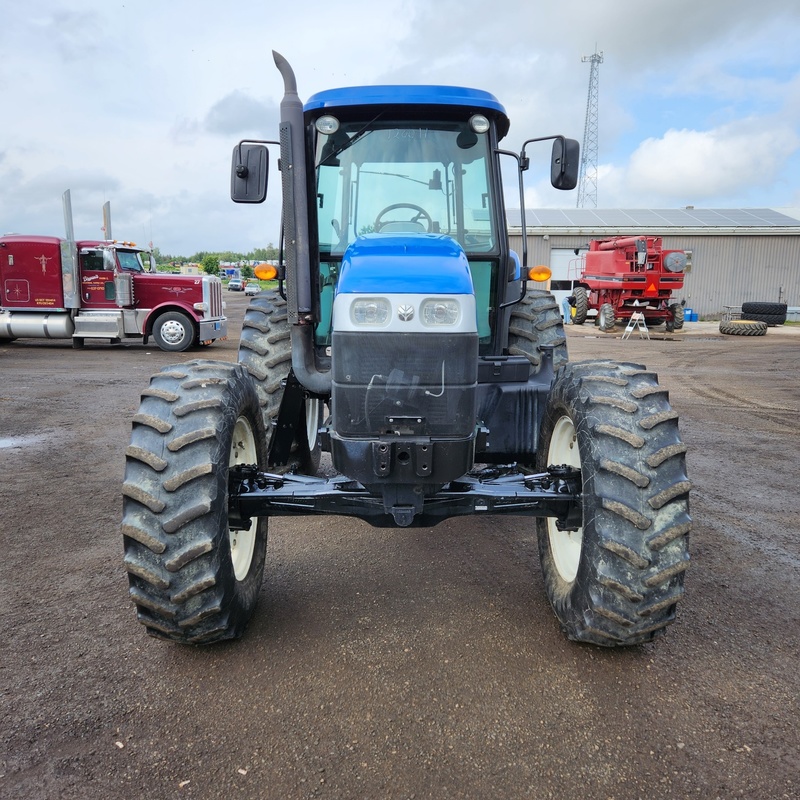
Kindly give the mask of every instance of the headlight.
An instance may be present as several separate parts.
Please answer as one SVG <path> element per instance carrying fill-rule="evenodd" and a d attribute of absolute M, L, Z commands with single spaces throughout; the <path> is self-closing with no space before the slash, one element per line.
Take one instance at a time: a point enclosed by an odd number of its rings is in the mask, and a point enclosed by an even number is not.
<path fill-rule="evenodd" d="M 387 324 L 389 320 L 391 309 L 389 302 L 384 298 L 358 298 L 352 304 L 350 310 L 351 321 L 355 325 L 379 327 Z"/>
<path fill-rule="evenodd" d="M 453 326 L 459 324 L 461 311 L 459 301 L 447 298 L 431 298 L 423 301 L 421 305 L 420 312 L 422 324 L 428 326 Z"/>

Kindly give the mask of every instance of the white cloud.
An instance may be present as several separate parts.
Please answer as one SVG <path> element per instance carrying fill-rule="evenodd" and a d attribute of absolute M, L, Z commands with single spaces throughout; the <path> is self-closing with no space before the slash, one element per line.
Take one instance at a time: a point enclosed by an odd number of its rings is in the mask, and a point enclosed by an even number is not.
<path fill-rule="evenodd" d="M 116 233 L 137 238 L 146 230 L 162 250 L 177 254 L 212 249 L 248 249 L 278 239 L 279 181 L 273 180 L 267 204 L 250 209 L 233 205 L 228 197 L 230 152 L 238 137 L 275 138 L 282 81 L 272 62 L 271 48 L 281 51 L 296 69 L 300 98 L 333 86 L 399 82 L 471 85 L 493 92 L 507 108 L 513 124 L 504 146 L 515 150 L 529 137 L 558 133 L 582 138 L 589 72 L 580 59 L 597 47 L 606 53 L 600 74 L 600 131 L 598 197 L 600 205 L 661 205 L 713 202 L 726 205 L 796 205 L 800 175 L 797 139 L 800 124 L 800 4 L 777 0 L 649 0 L 640 4 L 622 0 L 564 0 L 557 4 L 472 0 L 402 0 L 381 6 L 372 0 L 353 0 L 341 8 L 309 0 L 301 7 L 244 0 L 231 7 L 209 0 L 110 4 L 96 0 L 75 0 L 66 11 L 61 0 L 42 0 L 35 4 L 5 3 L 0 88 L 4 98 L 3 140 L 0 144 L 0 223 L 4 229 L 42 233 L 61 233 L 60 191 L 72 187 L 75 212 L 94 229 L 102 200 L 111 199 Z M 526 194 L 533 205 L 574 206 L 576 194 L 552 191 L 547 182 L 547 148 L 532 149 Z M 509 205 L 517 191 L 508 186 Z"/>
<path fill-rule="evenodd" d="M 765 127 L 748 122 L 707 131 L 687 130 L 669 130 L 662 137 L 647 139 L 632 154 L 624 181 L 624 190 L 630 197 L 651 200 L 653 205 L 717 202 L 727 197 L 746 197 L 752 189 L 772 185 L 790 157 L 797 151 L 800 139 L 795 131 L 785 125 Z"/>

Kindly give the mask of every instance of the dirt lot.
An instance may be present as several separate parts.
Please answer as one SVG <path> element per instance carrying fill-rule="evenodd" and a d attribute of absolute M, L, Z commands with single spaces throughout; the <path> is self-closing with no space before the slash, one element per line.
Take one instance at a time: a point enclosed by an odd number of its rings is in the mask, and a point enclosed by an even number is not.
<path fill-rule="evenodd" d="M 690 324 L 684 334 L 644 341 L 597 334 L 589 327 L 568 330 L 572 359 L 606 356 L 647 363 L 668 387 L 688 445 L 693 508 L 692 565 L 677 623 L 655 644 L 619 652 L 575 645 L 563 639 L 543 593 L 532 522 L 510 518 L 455 519 L 432 529 L 379 530 L 355 520 L 332 518 L 273 522 L 261 603 L 243 640 L 197 650 L 150 639 L 136 621 L 121 560 L 121 480 L 132 415 L 150 374 L 163 365 L 199 355 L 234 361 L 245 298 L 228 296 L 231 340 L 178 357 L 136 343 L 115 347 L 103 343 L 74 352 L 68 343 L 25 341 L 0 348 L 0 497 L 2 544 L 0 595 L 4 638 L 0 668 L 0 795 L 4 798 L 407 798 L 800 798 L 800 746 L 797 733 L 800 689 L 800 425 L 800 330 L 772 329 L 762 338 L 722 337 L 713 324 Z"/>

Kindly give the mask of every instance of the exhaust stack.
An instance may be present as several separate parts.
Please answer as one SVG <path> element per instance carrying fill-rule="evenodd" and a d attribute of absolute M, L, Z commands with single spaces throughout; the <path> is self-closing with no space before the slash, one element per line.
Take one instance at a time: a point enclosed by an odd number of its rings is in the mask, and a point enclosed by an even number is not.
<path fill-rule="evenodd" d="M 292 345 L 292 367 L 297 378 L 304 387 L 315 394 L 331 394 L 331 376 L 329 372 L 320 372 L 316 367 L 313 345 L 313 322 L 310 239 L 308 218 L 306 152 L 304 130 L 303 105 L 298 95 L 295 75 L 287 60 L 274 50 L 274 61 L 284 80 L 284 96 L 280 104 L 280 138 L 286 266 L 286 290 Z"/>

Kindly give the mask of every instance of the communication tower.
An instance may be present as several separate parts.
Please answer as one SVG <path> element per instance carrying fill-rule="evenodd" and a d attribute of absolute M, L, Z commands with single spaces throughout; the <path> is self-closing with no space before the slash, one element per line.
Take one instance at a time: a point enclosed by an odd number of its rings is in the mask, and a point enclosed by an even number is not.
<path fill-rule="evenodd" d="M 586 206 L 597 207 L 597 173 L 598 151 L 598 100 L 599 66 L 603 61 L 603 52 L 595 51 L 594 55 L 581 57 L 583 63 L 590 62 L 590 72 L 584 132 L 581 155 L 578 190 L 577 207 L 581 208 Z"/>

